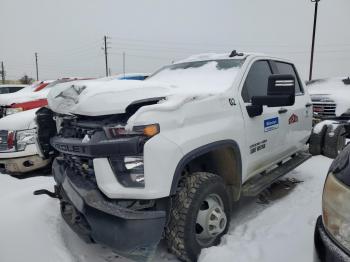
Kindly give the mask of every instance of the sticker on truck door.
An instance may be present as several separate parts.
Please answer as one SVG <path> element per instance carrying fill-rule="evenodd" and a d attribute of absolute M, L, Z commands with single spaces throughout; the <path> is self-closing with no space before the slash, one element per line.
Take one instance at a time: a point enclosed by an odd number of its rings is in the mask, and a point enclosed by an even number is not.
<path fill-rule="evenodd" d="M 277 116 L 276 118 L 272 118 L 264 120 L 264 130 L 265 132 L 269 132 L 271 131 L 279 128 L 279 119 Z"/>
<path fill-rule="evenodd" d="M 289 119 L 289 125 L 293 124 L 298 122 L 299 120 L 298 116 L 296 114 L 292 114 L 290 118 Z"/>

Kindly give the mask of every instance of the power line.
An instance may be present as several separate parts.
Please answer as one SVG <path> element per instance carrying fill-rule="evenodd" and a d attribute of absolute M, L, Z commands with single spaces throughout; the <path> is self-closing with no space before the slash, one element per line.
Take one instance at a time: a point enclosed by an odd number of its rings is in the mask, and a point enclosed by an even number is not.
<path fill-rule="evenodd" d="M 39 80 L 39 76 L 38 65 L 38 55 L 36 51 L 35 53 L 35 57 L 36 71 L 36 76 L 37 82 Z"/>
<path fill-rule="evenodd" d="M 4 63 L 2 60 L 1 65 L 1 71 L 0 71 L 2 78 L 2 83 L 5 84 L 5 79 L 6 73 L 4 67 Z"/>
<path fill-rule="evenodd" d="M 102 49 L 104 50 L 105 58 L 105 65 L 106 75 L 108 78 L 109 74 L 108 59 L 108 49 L 111 48 L 107 45 L 110 43 L 107 43 L 107 41 L 108 37 L 106 36 L 104 36 L 104 47 Z"/>

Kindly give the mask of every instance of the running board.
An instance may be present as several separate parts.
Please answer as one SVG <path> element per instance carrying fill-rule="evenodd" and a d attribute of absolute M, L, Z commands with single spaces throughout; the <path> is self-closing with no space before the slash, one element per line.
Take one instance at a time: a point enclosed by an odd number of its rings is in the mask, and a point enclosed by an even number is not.
<path fill-rule="evenodd" d="M 292 158 L 285 162 L 280 164 L 274 169 L 266 173 L 256 175 L 244 183 L 242 191 L 243 196 L 256 196 L 258 195 L 272 184 L 281 177 L 285 175 L 303 163 L 310 158 L 311 158 L 311 154 L 304 152 L 300 152 L 291 157 Z"/>

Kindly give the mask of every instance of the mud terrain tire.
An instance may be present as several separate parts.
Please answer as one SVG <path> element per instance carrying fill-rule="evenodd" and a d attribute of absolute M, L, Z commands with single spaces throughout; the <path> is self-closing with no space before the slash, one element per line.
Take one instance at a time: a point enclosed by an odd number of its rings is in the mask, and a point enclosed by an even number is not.
<path fill-rule="evenodd" d="M 231 203 L 229 191 L 223 180 L 220 176 L 214 174 L 202 172 L 197 172 L 183 178 L 180 182 L 179 190 L 172 200 L 172 207 L 170 214 L 169 222 L 165 232 L 167 244 L 171 252 L 175 254 L 181 261 L 197 261 L 199 255 L 202 248 L 204 248 L 219 244 L 222 236 L 227 233 L 229 227 L 231 210 Z M 225 219 L 225 225 L 221 225 L 218 235 L 214 235 L 209 243 L 204 244 L 198 236 L 202 237 L 203 229 L 198 223 L 198 218 L 205 217 L 207 219 L 212 216 L 208 208 L 213 204 L 207 204 L 216 202 L 211 200 L 206 203 L 207 199 L 214 195 L 222 205 L 218 208 L 222 216 L 218 216 L 221 224 L 221 219 Z M 203 214 L 208 214 L 207 216 L 203 216 Z M 208 222 L 208 229 L 210 222 Z M 209 207 L 204 207 L 206 205 Z"/>
<path fill-rule="evenodd" d="M 327 131 L 325 135 L 324 142 L 323 151 L 323 155 L 330 158 L 335 159 L 344 148 L 346 143 L 346 131 L 343 125 L 333 126 L 334 125 L 330 125 L 327 127 Z"/>

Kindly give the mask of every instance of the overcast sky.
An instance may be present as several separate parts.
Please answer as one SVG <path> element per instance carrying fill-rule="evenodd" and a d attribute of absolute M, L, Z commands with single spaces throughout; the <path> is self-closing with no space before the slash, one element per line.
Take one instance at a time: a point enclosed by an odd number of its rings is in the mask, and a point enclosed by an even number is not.
<path fill-rule="evenodd" d="M 197 53 L 208 52 L 228 52 L 232 50 L 262 52 L 278 55 L 292 59 L 297 64 L 304 80 L 308 75 L 314 5 L 310 0 L 123 0 L 0 0 L 0 61 L 4 61 L 8 79 L 15 79 L 26 74 L 35 78 L 34 52 L 38 52 L 39 60 L 39 74 L 41 79 L 50 79 L 67 76 L 97 77 L 105 75 L 104 58 L 102 47 L 104 34 L 109 36 L 109 53 L 110 69 L 113 74 L 122 72 L 122 53 L 126 52 L 126 72 L 152 72 L 161 66 Z M 314 78 L 350 75 L 350 0 L 320 0 Z"/>

